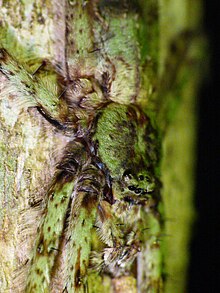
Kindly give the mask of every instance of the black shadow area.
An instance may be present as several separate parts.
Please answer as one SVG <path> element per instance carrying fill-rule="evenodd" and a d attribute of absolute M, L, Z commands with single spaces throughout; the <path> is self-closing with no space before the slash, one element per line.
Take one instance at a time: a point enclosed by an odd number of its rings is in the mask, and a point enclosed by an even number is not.
<path fill-rule="evenodd" d="M 220 48 L 219 44 L 220 34 L 220 10 L 218 7 L 218 1 L 212 1 L 204 0 L 204 29 L 207 36 L 209 44 L 210 66 L 210 72 L 205 79 L 200 91 L 199 102 L 198 154 L 196 192 L 195 204 L 197 209 L 198 219 L 195 225 L 193 237 L 191 245 L 191 258 L 189 272 L 189 279 L 187 293 L 216 293 L 220 292 L 220 208 L 219 199 L 220 195 L 219 190 L 220 174 L 219 170 L 220 160 L 219 161 L 220 145 L 219 117 L 220 83 L 219 77 L 220 69 Z"/>

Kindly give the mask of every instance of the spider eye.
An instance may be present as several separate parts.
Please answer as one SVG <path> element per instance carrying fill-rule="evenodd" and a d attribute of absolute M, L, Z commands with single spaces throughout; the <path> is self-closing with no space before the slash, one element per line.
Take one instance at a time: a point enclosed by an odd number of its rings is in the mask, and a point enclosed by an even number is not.
<path fill-rule="evenodd" d="M 145 180 L 144 179 L 144 176 L 142 175 L 141 175 L 137 178 L 141 181 Z"/>
<path fill-rule="evenodd" d="M 137 188 L 135 186 L 131 185 L 132 186 L 128 186 L 128 189 L 131 191 L 133 191 Z"/>
<path fill-rule="evenodd" d="M 143 190 L 140 188 L 136 188 L 135 191 L 136 194 L 140 194 Z"/>

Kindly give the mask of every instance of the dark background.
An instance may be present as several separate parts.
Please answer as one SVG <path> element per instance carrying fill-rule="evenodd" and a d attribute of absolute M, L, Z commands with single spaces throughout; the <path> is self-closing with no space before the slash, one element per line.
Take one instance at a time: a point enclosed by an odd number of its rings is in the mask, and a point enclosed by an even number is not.
<path fill-rule="evenodd" d="M 188 289 L 186 293 L 220 292 L 220 207 L 218 199 L 220 195 L 218 191 L 219 190 L 220 172 L 217 174 L 219 164 L 220 142 L 220 133 L 218 125 L 219 121 L 218 116 L 220 116 L 219 110 L 220 86 L 219 77 L 220 69 L 220 49 L 219 45 L 220 29 L 220 25 L 218 19 L 220 19 L 220 11 L 217 7 L 219 1 L 212 1 L 204 0 L 204 30 L 208 39 L 210 60 L 209 73 L 205 78 L 199 94 L 199 125 L 197 175 L 196 198 L 196 207 L 198 215 L 198 219 L 194 229 L 194 235 L 191 247 L 191 259 L 189 273 Z"/>

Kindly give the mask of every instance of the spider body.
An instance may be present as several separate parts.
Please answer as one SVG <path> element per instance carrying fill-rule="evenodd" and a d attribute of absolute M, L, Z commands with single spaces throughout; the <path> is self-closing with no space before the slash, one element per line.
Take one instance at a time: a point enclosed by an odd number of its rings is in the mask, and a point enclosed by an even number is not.
<path fill-rule="evenodd" d="M 158 236 L 146 235 L 142 231 L 148 224 L 148 215 L 160 222 L 157 211 L 157 206 L 160 199 L 159 192 L 160 186 L 157 171 L 160 147 L 156 130 L 153 128 L 150 120 L 137 104 L 140 83 L 139 74 L 139 50 L 137 46 L 136 25 L 136 12 L 132 11 L 132 18 L 125 18 L 125 24 L 121 27 L 121 20 L 115 8 L 109 12 L 114 20 L 109 20 L 109 24 L 101 30 L 94 23 L 95 37 L 100 40 L 96 45 L 102 47 L 101 51 L 88 52 L 88 47 L 84 48 L 84 43 L 80 32 L 77 36 L 74 64 L 69 63 L 61 95 L 57 87 L 51 88 L 39 78 L 36 70 L 33 75 L 3 48 L 0 52 L 0 70 L 8 79 L 9 85 L 23 102 L 26 107 L 36 107 L 41 115 L 59 131 L 68 136 L 69 140 L 61 160 L 58 164 L 49 190 L 46 195 L 46 204 L 42 219 L 38 229 L 32 257 L 28 264 L 29 266 L 25 292 L 85 292 L 89 268 L 101 274 L 109 274 L 113 278 L 129 275 L 133 275 L 135 260 L 138 254 L 146 245 L 146 238 L 150 243 Z M 114 37 L 108 37 L 115 31 L 116 27 L 124 44 L 120 50 Z M 81 3 L 78 8 L 80 10 L 76 17 L 80 17 L 81 13 L 86 17 L 92 17 Z M 93 246 L 93 233 L 98 239 L 99 245 Z M 130 36 L 131 42 L 127 47 L 127 32 Z M 77 51 L 77 41 L 81 49 Z M 91 35 L 90 25 L 87 29 Z"/>
<path fill-rule="evenodd" d="M 0 267 L 0 282 L 4 292 L 51 293 L 68 292 L 101 292 L 103 287 L 115 292 L 144 292 L 181 292 L 182 285 L 178 283 L 178 289 L 170 290 L 171 281 L 164 280 L 165 270 L 181 279 L 184 274 L 186 260 L 182 234 L 191 223 L 188 216 L 188 199 L 189 167 L 194 158 L 185 161 L 187 149 L 191 153 L 191 125 L 187 125 L 187 132 L 183 129 L 189 110 L 187 98 L 194 95 L 198 80 L 197 48 L 201 59 L 201 49 L 190 45 L 197 34 L 196 17 L 189 17 L 190 23 L 186 21 L 193 11 L 197 13 L 200 9 L 191 9 L 188 16 L 188 5 L 181 5 L 181 14 L 171 0 L 169 5 L 164 1 L 92 0 L 33 1 L 19 1 L 14 10 L 11 1 L 3 1 L 1 14 L 0 67 L 3 81 L 0 101 L 3 145 L 1 160 L 1 202 L 2 206 L 0 240 L 5 248 Z M 163 137 L 182 97 L 183 121 L 170 133 L 176 132 L 173 136 Z M 164 244 L 175 249 L 162 250 L 160 239 L 164 231 L 173 236 Z M 162 219 L 171 215 L 179 219 L 177 225 L 167 224 Z M 178 252 L 183 259 L 177 261 L 177 267 L 173 265 L 172 252 Z M 165 150 L 165 161 L 160 154 L 162 142 Z M 163 201 L 160 195 L 161 184 L 159 179 L 163 180 Z M 177 131 L 184 143 L 178 146 Z M 175 152 L 176 145 L 181 151 Z M 53 155 L 58 149 L 58 156 Z M 111 285 L 105 283 L 106 278 Z"/>
<path fill-rule="evenodd" d="M 46 104 L 46 108 L 38 99 L 39 92 L 36 86 L 32 86 L 33 96 L 32 104 L 37 106 L 40 113 L 59 130 L 70 134 L 70 141 L 67 146 L 61 161 L 57 166 L 53 182 L 47 196 L 48 200 L 43 219 L 39 228 L 35 246 L 36 246 L 30 265 L 29 275 L 26 288 L 26 292 L 50 292 L 47 290 L 57 290 L 56 280 L 61 270 L 63 287 L 70 291 L 84 290 L 89 263 L 94 270 L 110 274 L 114 277 L 118 277 L 128 274 L 135 259 L 142 246 L 140 229 L 143 225 L 142 213 L 156 213 L 159 199 L 159 181 L 157 177 L 156 170 L 159 158 L 157 134 L 148 117 L 136 106 L 102 101 L 96 112 L 90 110 L 91 105 L 82 107 L 82 99 L 72 106 L 69 120 L 63 123 L 61 118 L 53 117 L 53 108 L 47 109 L 48 105 L 55 105 L 52 103 Z M 25 94 L 32 78 L 30 74 L 25 71 L 21 73 L 23 69 L 5 50 L 1 50 L 2 61 L 1 70 L 15 86 L 20 79 L 14 78 L 13 71 L 26 77 L 20 92 Z M 102 243 L 100 251 L 90 253 L 92 239 L 91 234 L 95 227 Z M 81 80 L 81 92 L 86 82 Z M 70 125 L 76 121 L 76 127 Z M 75 235 L 81 239 L 78 243 Z"/>

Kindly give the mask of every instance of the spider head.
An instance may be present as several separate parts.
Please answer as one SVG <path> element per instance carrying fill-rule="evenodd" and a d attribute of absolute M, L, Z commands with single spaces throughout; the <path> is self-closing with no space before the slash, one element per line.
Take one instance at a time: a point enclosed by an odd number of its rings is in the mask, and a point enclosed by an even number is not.
<path fill-rule="evenodd" d="M 120 184 L 121 194 L 123 201 L 127 202 L 130 204 L 140 205 L 138 204 L 144 205 L 148 202 L 150 198 L 152 198 L 154 192 L 156 188 L 155 177 L 149 172 L 144 170 L 137 172 L 135 172 L 131 169 L 127 169 L 123 174 L 122 179 Z"/>
<path fill-rule="evenodd" d="M 135 172 L 131 169 L 127 169 L 119 180 L 115 178 L 112 182 L 113 197 L 114 197 L 116 201 L 127 203 L 131 205 L 151 205 L 154 201 L 154 195 L 157 189 L 157 180 L 154 175 L 150 172 L 146 170 L 137 172 Z"/>
<path fill-rule="evenodd" d="M 123 175 L 123 182 L 126 190 L 138 195 L 138 194 L 145 195 L 150 194 L 154 191 L 155 187 L 155 182 L 154 178 L 149 172 L 145 171 L 139 172 L 136 174 L 133 173 L 132 170 L 126 170 Z"/>

